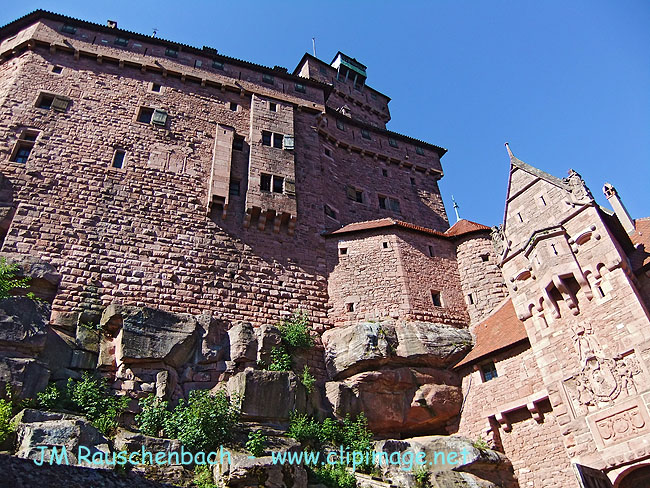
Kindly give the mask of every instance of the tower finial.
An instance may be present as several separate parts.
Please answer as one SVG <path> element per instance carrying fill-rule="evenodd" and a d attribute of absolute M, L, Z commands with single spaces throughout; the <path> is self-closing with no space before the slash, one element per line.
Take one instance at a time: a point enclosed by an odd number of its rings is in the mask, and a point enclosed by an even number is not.
<path fill-rule="evenodd" d="M 452 194 L 451 198 L 452 198 L 453 206 L 455 213 L 456 217 L 456 221 L 457 223 L 460 219 L 459 214 L 458 208 L 459 210 L 459 207 Z"/>
<path fill-rule="evenodd" d="M 508 142 L 505 142 L 505 146 L 507 150 L 508 154 L 511 160 L 512 159 L 516 159 L 511 150 Z"/>

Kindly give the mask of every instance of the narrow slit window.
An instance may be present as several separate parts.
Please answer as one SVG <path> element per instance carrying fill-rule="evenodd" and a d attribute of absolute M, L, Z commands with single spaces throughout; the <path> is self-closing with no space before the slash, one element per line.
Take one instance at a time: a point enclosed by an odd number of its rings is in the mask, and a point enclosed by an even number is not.
<path fill-rule="evenodd" d="M 355 190 L 355 201 L 361 203 L 363 203 L 363 191 L 359 190 Z"/>
<path fill-rule="evenodd" d="M 471 293 L 467 295 L 468 304 L 471 305 L 475 304 L 474 303 L 474 299 L 472 294 Z"/>
<path fill-rule="evenodd" d="M 117 149 L 114 154 L 112 162 L 112 166 L 113 168 L 122 169 L 124 166 L 126 152 L 124 150 L 118 149 Z"/>
<path fill-rule="evenodd" d="M 439 291 L 431 291 L 431 297 L 433 305 L 437 307 L 442 307 L 442 303 L 441 294 Z"/>
<path fill-rule="evenodd" d="M 382 176 L 387 177 L 388 177 L 388 171 L 386 169 L 382 169 Z"/>
<path fill-rule="evenodd" d="M 389 245 L 388 246 L 388 242 L 384 241 L 383 243 L 382 241 L 382 246 L 384 249 L 388 249 Z"/>
<path fill-rule="evenodd" d="M 521 223 L 522 222 L 523 224 L 523 219 L 521 215 L 521 213 L 517 213 L 517 215 Z"/>
<path fill-rule="evenodd" d="M 434 257 L 434 251 L 433 247 L 434 246 L 428 245 L 428 252 L 430 257 Z"/>

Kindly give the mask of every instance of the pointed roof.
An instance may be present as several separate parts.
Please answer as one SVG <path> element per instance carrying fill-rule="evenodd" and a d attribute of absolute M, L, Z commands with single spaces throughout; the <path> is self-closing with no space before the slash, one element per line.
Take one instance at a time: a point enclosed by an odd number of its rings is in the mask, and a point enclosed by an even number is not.
<path fill-rule="evenodd" d="M 490 227 L 471 221 L 465 219 L 461 219 L 445 232 L 446 235 L 451 236 L 458 236 L 473 232 L 480 231 L 489 231 L 492 229 Z"/>
<path fill-rule="evenodd" d="M 564 189 L 568 190 L 569 188 L 568 184 L 563 180 L 530 165 L 522 161 L 515 157 L 511 150 L 508 141 L 505 144 L 510 160 L 511 166 L 518 168 L 532 175 L 540 178 L 552 184 Z"/>

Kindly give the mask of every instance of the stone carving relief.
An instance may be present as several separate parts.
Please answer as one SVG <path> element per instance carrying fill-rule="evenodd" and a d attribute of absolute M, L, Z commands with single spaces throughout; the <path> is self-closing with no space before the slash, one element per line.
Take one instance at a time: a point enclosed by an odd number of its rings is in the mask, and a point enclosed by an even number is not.
<path fill-rule="evenodd" d="M 563 180 L 568 183 L 572 195 L 576 201 L 589 200 L 593 200 L 593 197 L 590 191 L 587 187 L 585 183 L 580 174 L 570 168 L 568 177 Z"/>
<path fill-rule="evenodd" d="M 505 236 L 502 225 L 492 227 L 491 237 L 493 246 L 498 256 L 502 256 L 506 249 L 506 241 Z"/>
<path fill-rule="evenodd" d="M 602 351 L 598 342 L 593 333 L 593 326 L 588 322 L 581 324 L 577 324 L 572 327 L 574 345 L 578 354 L 581 364 L 584 364 L 587 359 L 588 358 L 598 354 L 602 355 Z"/>
<path fill-rule="evenodd" d="M 608 409 L 596 415 L 591 416 L 588 421 L 595 439 L 597 447 L 601 449 L 636 436 L 648 430 L 649 423 L 648 414 L 646 408 L 638 400 L 633 402 L 628 402 L 624 405 Z"/>

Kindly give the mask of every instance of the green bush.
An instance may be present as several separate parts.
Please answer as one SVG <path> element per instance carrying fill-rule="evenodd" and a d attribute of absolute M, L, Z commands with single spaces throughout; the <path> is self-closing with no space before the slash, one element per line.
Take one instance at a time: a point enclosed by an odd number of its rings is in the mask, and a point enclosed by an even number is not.
<path fill-rule="evenodd" d="M 6 386 L 7 395 L 7 399 L 0 399 L 0 444 L 2 444 L 9 436 L 13 430 L 13 426 L 11 425 L 12 413 L 12 398 L 11 389 L 8 383 Z"/>
<path fill-rule="evenodd" d="M 300 380 L 305 387 L 309 395 L 313 392 L 315 383 L 316 381 L 315 377 L 311 373 L 309 368 L 306 364 L 301 375 L 300 376 Z"/>
<path fill-rule="evenodd" d="M 112 395 L 104 379 L 93 378 L 89 373 L 84 373 L 83 379 L 76 381 L 70 378 L 64 390 L 58 389 L 54 384 L 49 385 L 45 391 L 37 394 L 37 405 L 41 408 L 48 410 L 70 410 L 82 414 L 99 430 L 104 434 L 108 434 L 118 427 L 117 419 L 127 408 L 129 399 L 124 396 Z"/>
<path fill-rule="evenodd" d="M 265 450 L 266 445 L 267 441 L 267 437 L 260 429 L 255 431 L 251 431 L 248 436 L 248 439 L 245 445 L 247 450 L 256 457 L 262 456 Z"/>
<path fill-rule="evenodd" d="M 273 371 L 291 371 L 292 361 L 291 355 L 287 351 L 283 345 L 272 348 L 271 355 L 271 362 L 268 367 L 268 370 Z"/>
<path fill-rule="evenodd" d="M 430 478 L 430 474 L 427 469 L 422 466 L 418 467 L 414 473 L 416 485 L 416 488 L 431 488 Z"/>
<path fill-rule="evenodd" d="M 190 392 L 188 401 L 180 400 L 174 410 L 164 415 L 163 430 L 166 437 L 179 439 L 186 448 L 195 452 L 202 451 L 216 451 L 222 445 L 231 439 L 239 418 L 240 409 L 237 401 L 232 403 L 224 391 L 220 391 L 213 395 L 207 390 L 195 390 Z"/>
<path fill-rule="evenodd" d="M 357 486 L 356 480 L 353 474 L 348 471 L 343 465 L 336 464 L 334 465 L 325 465 L 314 469 L 313 471 L 318 482 L 324 484 L 330 488 L 356 488 Z"/>
<path fill-rule="evenodd" d="M 307 415 L 295 411 L 290 413 L 290 423 L 287 435 L 295 439 L 303 444 L 307 444 L 315 446 L 327 440 L 323 440 L 321 434 L 321 427 L 318 421 Z"/>
<path fill-rule="evenodd" d="M 0 299 L 10 297 L 11 295 L 11 291 L 20 288 L 28 288 L 29 286 L 30 278 L 16 278 L 16 274 L 21 268 L 16 264 L 9 264 L 4 257 L 0 257 Z"/>
<path fill-rule="evenodd" d="M 192 481 L 192 485 L 197 488 L 217 488 L 217 486 L 214 482 L 214 480 L 211 469 L 209 465 L 196 465 L 194 469 L 194 477 Z"/>
<path fill-rule="evenodd" d="M 294 348 L 305 348 L 312 347 L 314 343 L 309 331 L 309 319 L 307 313 L 303 311 L 295 311 L 291 317 L 291 318 L 283 320 L 278 326 L 282 341 L 289 349 Z"/>
<path fill-rule="evenodd" d="M 141 412 L 134 417 L 137 423 L 141 432 L 146 435 L 156 437 L 160 437 L 165 426 L 165 422 L 171 413 L 168 409 L 168 402 L 160 400 L 153 393 L 145 398 L 140 400 L 139 404 L 141 408 Z"/>

